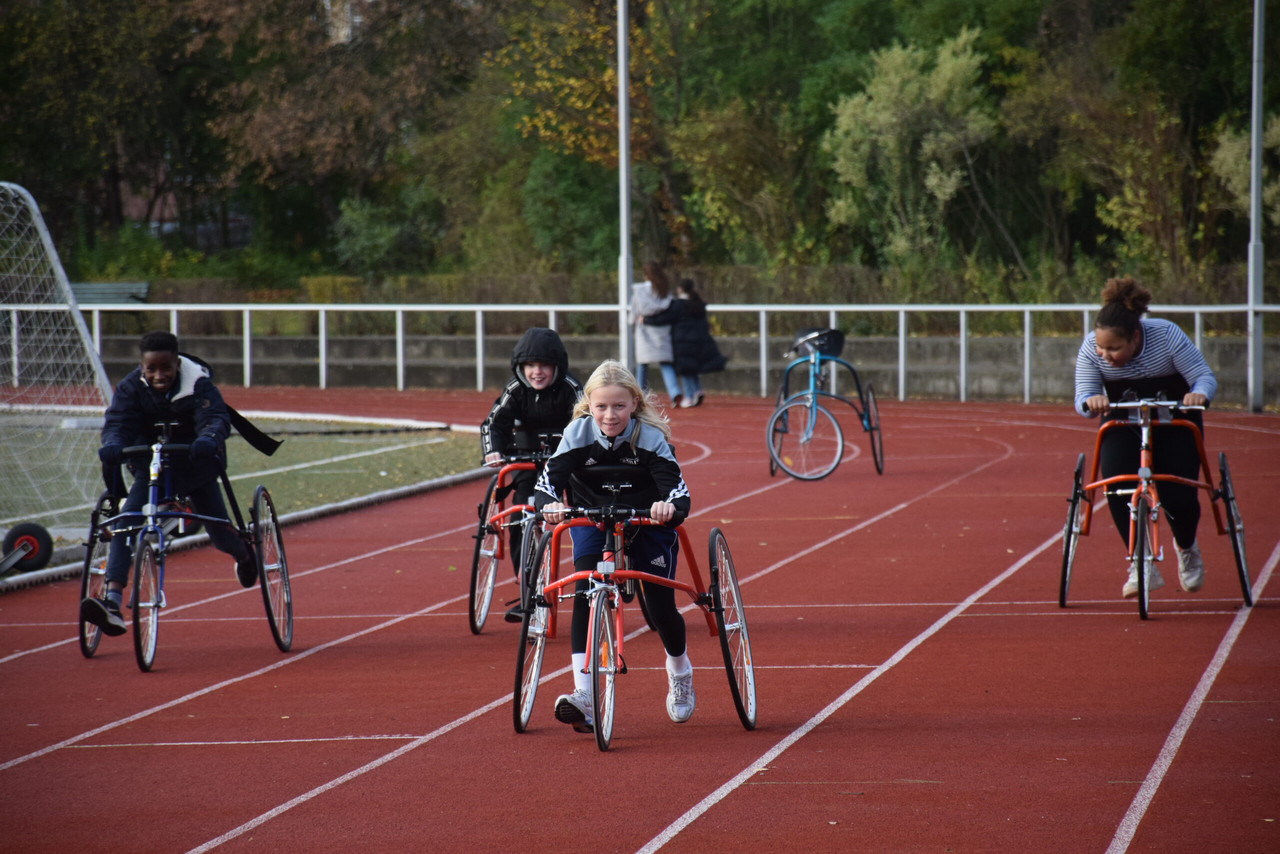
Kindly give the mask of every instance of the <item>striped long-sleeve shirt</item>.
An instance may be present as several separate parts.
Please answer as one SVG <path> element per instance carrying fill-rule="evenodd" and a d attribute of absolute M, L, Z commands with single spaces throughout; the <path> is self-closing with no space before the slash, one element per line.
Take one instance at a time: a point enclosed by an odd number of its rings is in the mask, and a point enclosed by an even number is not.
<path fill-rule="evenodd" d="M 1140 350 L 1123 366 L 1112 366 L 1096 352 L 1096 333 L 1092 331 L 1085 336 L 1076 359 L 1074 405 L 1077 412 L 1090 417 L 1084 403 L 1091 396 L 1104 394 L 1117 401 L 1126 390 L 1132 390 L 1140 397 L 1149 397 L 1159 392 L 1179 400 L 1187 392 L 1198 392 L 1211 401 L 1217 389 L 1217 379 L 1200 352 L 1181 329 L 1171 322 L 1163 319 L 1143 319 L 1140 323 L 1142 342 Z"/>

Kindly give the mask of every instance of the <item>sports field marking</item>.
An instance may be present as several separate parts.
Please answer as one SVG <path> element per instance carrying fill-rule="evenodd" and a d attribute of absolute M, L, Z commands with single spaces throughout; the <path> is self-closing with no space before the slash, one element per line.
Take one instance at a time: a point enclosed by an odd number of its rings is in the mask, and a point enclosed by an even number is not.
<path fill-rule="evenodd" d="M 460 725 L 511 701 L 513 695 L 509 693 L 503 697 L 490 702 L 468 714 L 420 738 L 293 799 L 206 843 L 191 850 L 188 854 L 196 854 L 210 850 L 255 828 L 274 817 L 381 766 L 450 731 Z M 1003 456 L 988 461 L 946 483 L 940 484 L 895 507 L 829 538 L 822 544 L 830 544 L 937 492 L 1012 456 L 1013 447 L 995 440 L 987 440 L 1003 446 L 1006 451 Z M 789 477 L 707 507 L 697 513 L 691 514 L 692 518 L 794 482 Z M 764 576 L 812 552 L 817 546 L 794 554 L 744 579 L 740 579 L 740 583 Z M 539 680 L 539 686 L 568 672 L 569 665 L 544 676 Z M 644 626 L 628 634 L 624 639 L 630 639 L 648 630 Z M 681 612 L 697 607 L 690 603 Z"/>
<path fill-rule="evenodd" d="M 444 443 L 445 439 L 439 437 L 425 440 L 406 443 L 342 455 L 271 469 L 244 473 L 229 477 L 229 480 L 235 481 L 297 471 L 308 468 L 332 464 L 387 453 L 435 444 Z"/>
<path fill-rule="evenodd" d="M 1240 634 L 1254 609 L 1242 608 L 1236 615 L 1210 663 L 1202 675 L 1142 784 L 1121 821 L 1116 833 L 1107 849 L 1107 854 L 1122 854 L 1128 850 L 1139 825 L 1169 769 L 1180 747 Z M 1255 597 L 1259 595 L 1269 579 L 1280 557 L 1280 544 L 1273 550 L 1255 584 Z"/>
<path fill-rule="evenodd" d="M 398 616 L 379 624 L 295 654 L 274 664 L 215 684 L 127 717 L 79 734 L 31 753 L 0 764 L 0 772 L 7 769 L 164 710 L 309 657 L 317 652 L 400 623 L 408 619 L 417 618 L 467 599 L 470 594 L 462 594 L 412 613 Z M 459 527 L 372 550 L 298 573 L 290 573 L 293 580 L 443 537 L 452 536 L 472 530 L 475 524 L 469 523 Z M 790 481 L 779 481 L 728 500 L 711 505 L 692 515 L 696 516 L 784 485 Z M 243 590 L 236 590 L 167 609 L 170 614 L 248 592 Z M 76 637 L 67 639 L 0 658 L 0 664 L 37 652 L 45 651 L 76 642 Z M 703 459 L 712 452 L 702 443 L 688 443 L 698 446 L 703 453 L 696 459 Z M 568 666 L 543 678 L 542 682 L 568 670 Z M 502 699 L 486 705 L 486 710 L 502 704 Z M 474 712 L 464 718 L 468 720 L 475 716 Z M 429 741 L 434 735 L 422 737 Z"/>

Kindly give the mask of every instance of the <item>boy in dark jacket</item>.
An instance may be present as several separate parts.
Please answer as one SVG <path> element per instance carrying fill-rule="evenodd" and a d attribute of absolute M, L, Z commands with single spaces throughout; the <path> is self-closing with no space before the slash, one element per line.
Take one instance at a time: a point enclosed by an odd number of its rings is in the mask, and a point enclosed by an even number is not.
<path fill-rule="evenodd" d="M 581 386 L 570 374 L 566 349 L 555 330 L 535 327 L 527 330 L 514 347 L 511 360 L 513 375 L 481 426 L 481 442 L 484 466 L 499 467 L 507 454 L 539 450 L 539 434 L 560 434 L 571 419 L 574 407 L 581 394 Z M 542 467 L 541 462 L 536 470 L 518 472 L 511 482 L 513 502 L 529 503 Z M 513 525 L 509 528 L 511 557 L 517 574 L 523 536 L 523 526 Z M 521 612 L 517 605 L 508 611 L 505 618 L 509 622 L 521 622 Z"/>
<path fill-rule="evenodd" d="M 168 462 L 174 494 L 189 497 L 194 512 L 211 517 L 228 518 L 219 478 L 226 461 L 225 442 L 231 430 L 231 415 L 206 366 L 179 353 L 178 338 L 169 332 L 157 331 L 144 335 L 139 344 L 141 363 L 118 384 L 105 417 L 99 454 L 107 483 L 116 489 L 125 446 L 151 444 L 160 437 L 159 421 L 172 423 L 168 440 L 189 445 L 189 457 L 173 456 Z M 81 616 L 112 637 L 126 632 L 120 608 L 132 561 L 131 537 L 116 536 L 111 541 L 106 568 L 106 594 L 103 600 L 89 598 L 81 601 Z M 258 571 L 256 557 L 234 530 L 211 524 L 207 529 L 213 545 L 236 560 L 235 573 L 241 585 L 247 588 L 256 583 Z M 130 460 L 127 467 L 135 477 L 120 513 L 139 513 L 148 499 L 149 475 L 147 463 Z"/>

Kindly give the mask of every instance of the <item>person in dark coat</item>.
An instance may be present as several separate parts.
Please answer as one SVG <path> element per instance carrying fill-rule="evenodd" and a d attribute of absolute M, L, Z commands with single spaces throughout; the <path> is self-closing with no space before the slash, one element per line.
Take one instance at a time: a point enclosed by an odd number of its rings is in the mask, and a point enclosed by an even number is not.
<path fill-rule="evenodd" d="M 179 351 L 178 338 L 165 330 L 145 334 L 139 342 L 140 364 L 118 384 L 104 418 L 99 453 L 105 479 L 114 493 L 123 493 L 120 471 L 126 447 L 156 443 L 161 434 L 160 421 L 171 425 L 168 441 L 189 445 L 188 457 L 175 456 L 167 462 L 173 479 L 174 494 L 188 497 L 194 512 L 222 519 L 228 517 L 219 478 L 226 461 L 225 444 L 234 425 L 245 420 L 226 405 L 205 364 Z M 106 587 L 103 599 L 85 598 L 80 605 L 80 615 L 110 636 L 119 636 L 127 631 L 120 610 L 132 563 L 133 537 L 122 535 L 112 538 L 106 565 Z M 207 531 L 214 546 L 234 559 L 236 576 L 242 586 L 251 588 L 258 578 L 257 558 L 238 534 L 225 526 L 209 525 Z M 150 473 L 148 463 L 129 458 L 128 469 L 135 476 L 121 509 L 121 514 L 139 514 L 149 498 Z M 271 454 L 278 443 L 264 436 L 268 444 L 258 448 Z"/>
<path fill-rule="evenodd" d="M 705 303 L 697 293 L 692 279 L 682 279 L 677 286 L 677 296 L 665 310 L 641 318 L 645 325 L 661 326 L 669 325 L 671 329 L 674 364 L 682 389 L 680 407 L 687 408 L 700 405 L 704 398 L 699 375 L 723 370 L 728 361 L 718 348 L 710 333 Z"/>

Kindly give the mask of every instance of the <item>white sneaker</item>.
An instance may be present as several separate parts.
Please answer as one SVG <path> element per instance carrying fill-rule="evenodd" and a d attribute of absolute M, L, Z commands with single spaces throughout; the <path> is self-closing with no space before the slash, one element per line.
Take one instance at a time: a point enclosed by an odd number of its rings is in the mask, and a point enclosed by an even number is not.
<path fill-rule="evenodd" d="M 679 676 L 668 673 L 669 689 L 666 704 L 669 716 L 672 721 L 678 723 L 687 721 L 693 713 L 696 705 L 696 698 L 692 683 L 692 669 L 687 673 Z"/>
<path fill-rule="evenodd" d="M 1198 542 L 1184 550 L 1175 546 L 1178 558 L 1180 585 L 1184 591 L 1193 593 L 1199 591 L 1203 585 L 1204 566 Z"/>
<path fill-rule="evenodd" d="M 1138 594 L 1138 579 L 1136 566 L 1132 562 L 1129 571 L 1129 577 L 1122 589 L 1123 598 L 1135 598 Z M 1147 586 L 1148 594 L 1164 586 L 1164 582 L 1156 566 L 1152 563 L 1147 580 Z"/>
<path fill-rule="evenodd" d="M 583 689 L 576 689 L 570 694 L 561 695 L 557 698 L 554 710 L 555 717 L 558 721 L 572 725 L 573 729 L 578 732 L 589 733 L 593 732 L 593 722 L 591 710 L 592 703 L 590 693 Z"/>

